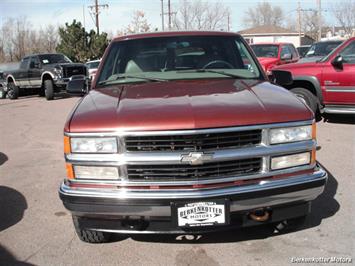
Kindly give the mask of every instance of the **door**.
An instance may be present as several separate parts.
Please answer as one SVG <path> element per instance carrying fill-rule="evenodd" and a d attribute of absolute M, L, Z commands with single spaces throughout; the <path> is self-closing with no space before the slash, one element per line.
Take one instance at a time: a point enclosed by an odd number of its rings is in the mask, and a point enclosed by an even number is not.
<path fill-rule="evenodd" d="M 21 60 L 21 61 L 19 70 L 13 75 L 15 75 L 15 79 L 17 83 L 18 86 L 23 87 L 28 87 L 30 86 L 28 76 L 29 68 L 29 64 L 30 58 L 28 57 L 26 57 Z"/>
<path fill-rule="evenodd" d="M 30 60 L 29 71 L 29 82 L 32 88 L 33 87 L 41 87 L 41 67 L 40 62 L 37 56 L 32 56 Z"/>
<path fill-rule="evenodd" d="M 355 105 L 355 39 L 346 45 L 340 50 L 338 54 L 342 57 L 343 61 L 342 68 L 334 66 L 331 62 L 334 58 L 324 66 L 323 73 L 323 83 L 325 90 L 324 100 L 325 104 L 348 105 Z"/>

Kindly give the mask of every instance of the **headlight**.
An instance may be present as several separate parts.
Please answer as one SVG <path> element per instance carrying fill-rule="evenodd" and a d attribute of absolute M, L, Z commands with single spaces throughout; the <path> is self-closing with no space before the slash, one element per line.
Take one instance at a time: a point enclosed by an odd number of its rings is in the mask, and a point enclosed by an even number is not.
<path fill-rule="evenodd" d="M 117 167 L 106 167 L 86 166 L 81 166 L 75 165 L 74 167 L 73 165 L 74 173 L 74 177 L 77 179 L 113 179 L 117 180 L 119 178 L 118 169 Z"/>
<path fill-rule="evenodd" d="M 306 152 L 304 153 L 296 154 L 283 156 L 275 157 L 271 158 L 271 170 L 275 170 L 305 165 L 310 164 L 311 160 L 311 154 L 310 152 Z"/>
<path fill-rule="evenodd" d="M 54 67 L 54 72 L 57 76 L 61 76 L 63 71 L 62 72 L 62 68 L 60 67 L 56 67 L 55 69 Z"/>
<path fill-rule="evenodd" d="M 269 137 L 270 139 L 270 144 L 275 144 L 292 142 L 308 140 L 312 139 L 314 134 L 313 135 L 312 125 L 308 125 L 306 126 L 292 127 L 284 128 L 280 128 L 270 129 Z"/>
<path fill-rule="evenodd" d="M 117 142 L 116 138 L 112 137 L 108 137 L 110 138 L 71 138 L 71 151 L 74 153 L 117 153 L 118 149 L 117 148 Z"/>

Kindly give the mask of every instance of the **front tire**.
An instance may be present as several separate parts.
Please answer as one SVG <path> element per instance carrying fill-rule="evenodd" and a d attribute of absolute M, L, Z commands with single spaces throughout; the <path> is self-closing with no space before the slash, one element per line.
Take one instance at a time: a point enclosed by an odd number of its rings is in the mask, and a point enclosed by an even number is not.
<path fill-rule="evenodd" d="M 315 95 L 313 93 L 306 89 L 302 88 L 295 88 L 290 90 L 293 93 L 303 102 L 312 110 L 316 117 L 319 111 L 319 102 Z"/>
<path fill-rule="evenodd" d="M 0 99 L 5 99 L 6 97 L 6 93 L 3 87 L 0 87 Z"/>
<path fill-rule="evenodd" d="M 13 100 L 18 98 L 19 94 L 19 87 L 17 86 L 12 82 L 11 82 L 9 83 L 8 84 L 8 90 L 7 94 L 9 99 Z"/>
<path fill-rule="evenodd" d="M 83 229 L 80 225 L 80 220 L 81 218 L 76 216 L 72 216 L 75 229 L 76 233 L 80 240 L 81 240 L 88 243 L 104 243 L 108 242 L 111 238 L 112 234 L 105 232 L 96 231 L 85 229 Z"/>
<path fill-rule="evenodd" d="M 54 85 L 52 80 L 49 79 L 44 81 L 45 96 L 47 100 L 53 100 L 54 98 Z"/>

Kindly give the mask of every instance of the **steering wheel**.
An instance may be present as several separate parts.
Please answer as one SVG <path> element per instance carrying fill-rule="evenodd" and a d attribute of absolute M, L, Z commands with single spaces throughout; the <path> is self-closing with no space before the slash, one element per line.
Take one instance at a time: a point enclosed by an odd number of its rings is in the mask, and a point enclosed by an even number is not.
<path fill-rule="evenodd" d="M 227 68 L 233 69 L 234 67 L 233 65 L 226 61 L 220 60 L 213 60 L 215 61 L 211 61 L 207 63 L 207 64 L 202 67 L 202 69 L 205 69 L 212 65 L 221 63 L 222 64 L 226 65 L 227 66 L 229 67 Z"/>

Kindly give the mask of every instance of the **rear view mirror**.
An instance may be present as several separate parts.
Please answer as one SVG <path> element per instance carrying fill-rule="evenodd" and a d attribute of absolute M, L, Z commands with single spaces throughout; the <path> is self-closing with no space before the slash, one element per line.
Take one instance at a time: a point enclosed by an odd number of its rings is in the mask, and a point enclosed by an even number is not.
<path fill-rule="evenodd" d="M 83 95 L 87 93 L 88 91 L 88 82 L 85 75 L 75 75 L 71 77 L 70 80 L 67 85 L 66 88 L 67 93 L 74 95 Z"/>
<path fill-rule="evenodd" d="M 293 83 L 293 80 L 291 72 L 282 70 L 272 70 L 272 81 L 276 84 L 282 86 L 284 86 L 289 85 Z"/>

